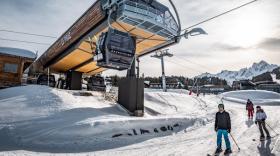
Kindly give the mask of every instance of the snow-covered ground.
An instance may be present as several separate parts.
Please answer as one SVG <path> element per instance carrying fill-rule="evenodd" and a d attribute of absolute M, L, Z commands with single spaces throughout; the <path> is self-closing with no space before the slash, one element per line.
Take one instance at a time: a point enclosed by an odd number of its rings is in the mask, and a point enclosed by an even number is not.
<path fill-rule="evenodd" d="M 280 132 L 279 122 L 280 104 L 280 95 L 276 93 L 260 91 L 240 92 L 233 92 L 227 93 L 217 96 L 213 95 L 209 95 L 198 97 L 188 95 L 188 91 L 182 90 L 170 90 L 166 93 L 159 90 L 145 90 L 145 115 L 143 118 L 131 117 L 120 107 L 116 104 L 112 102 L 106 101 L 102 93 L 94 92 L 85 92 L 91 96 L 81 96 L 81 92 L 75 91 L 68 91 L 50 88 L 43 86 L 29 85 L 31 86 L 17 87 L 0 90 L 0 155 L 94 155 L 98 156 L 125 155 L 133 156 L 146 155 L 204 155 L 211 153 L 215 150 L 215 132 L 213 127 L 214 117 L 217 110 L 217 104 L 221 102 L 221 97 L 223 97 L 225 106 L 231 115 L 232 121 L 232 133 L 241 148 L 241 152 L 237 152 L 237 148 L 232 141 L 233 155 L 280 155 L 280 142 L 277 137 L 263 144 L 251 140 L 259 138 L 259 133 L 257 128 L 252 121 L 247 119 L 244 100 L 249 97 L 263 106 L 268 115 L 268 122 L 275 130 Z"/>

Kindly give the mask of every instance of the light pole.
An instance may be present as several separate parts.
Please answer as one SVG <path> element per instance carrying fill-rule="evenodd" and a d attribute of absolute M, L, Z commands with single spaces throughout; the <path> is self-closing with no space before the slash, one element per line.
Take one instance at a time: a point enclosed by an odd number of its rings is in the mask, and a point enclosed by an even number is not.
<path fill-rule="evenodd" d="M 49 76 L 50 72 L 49 68 L 47 69 L 48 75 L 47 79 L 48 83 L 47 81 L 48 88 L 50 86 L 49 83 Z"/>

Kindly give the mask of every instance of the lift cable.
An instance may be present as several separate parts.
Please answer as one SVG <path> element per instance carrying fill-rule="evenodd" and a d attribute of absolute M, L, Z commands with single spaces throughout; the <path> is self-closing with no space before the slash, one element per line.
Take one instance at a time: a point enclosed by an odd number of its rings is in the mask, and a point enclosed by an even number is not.
<path fill-rule="evenodd" d="M 13 39 L 1 38 L 0 36 L 0 40 L 9 41 L 16 42 L 27 43 L 31 44 L 44 45 L 48 45 L 48 46 L 52 44 L 46 43 L 37 42 L 29 41 L 19 40 Z"/>
<path fill-rule="evenodd" d="M 36 36 L 50 38 L 56 38 L 58 37 L 52 36 L 39 34 L 31 33 L 24 32 L 11 30 L 4 29 L 0 29 L 0 32 L 6 32 L 18 34 L 28 35 L 32 36 Z"/>
<path fill-rule="evenodd" d="M 184 31 L 199 25 L 205 23 L 221 16 L 227 14 L 231 12 L 239 9 L 243 7 L 251 4 L 259 0 L 253 0 L 251 1 L 246 3 L 231 9 L 227 11 L 212 17 L 204 20 L 196 24 L 190 26 L 181 30 L 182 31 Z"/>
<path fill-rule="evenodd" d="M 244 4 L 234 8 L 222 13 L 207 19 L 183 29 L 180 31 L 184 31 L 186 30 L 194 27 L 207 22 L 219 17 L 223 15 L 227 14 L 231 12 L 239 9 L 243 7 L 253 3 L 259 0 L 253 0 Z M 10 30 L 2 29 L 0 29 L 0 32 L 7 32 L 21 34 L 33 36 L 45 37 L 50 38 L 56 38 L 58 37 L 52 36 L 39 34 L 23 32 Z M 36 44 L 45 45 L 49 45 L 51 44 L 45 43 L 33 42 L 29 41 L 17 40 L 10 39 L 0 38 L 0 40 L 3 40 L 17 42 L 27 43 Z M 162 41 L 169 41 L 167 40 L 154 39 L 148 38 L 139 38 L 137 39 L 144 40 Z M 183 34 L 179 36 L 174 36 L 174 38 L 183 36 L 185 34 Z M 109 21 L 108 22 L 109 24 Z M 110 27 L 110 24 L 109 25 Z"/>
<path fill-rule="evenodd" d="M 191 61 L 187 59 L 181 57 L 173 56 L 174 57 L 177 59 L 185 62 L 185 61 L 199 66 L 203 68 L 205 68 L 212 71 L 214 70 L 204 65 Z"/>
<path fill-rule="evenodd" d="M 231 9 L 227 11 L 212 17 L 204 20 L 200 22 L 185 28 L 180 31 L 182 32 L 194 27 L 207 22 L 219 17 L 234 11 L 246 6 L 251 4 L 259 0 L 253 0 L 251 1 L 246 3 Z M 174 36 L 174 38 L 172 39 L 179 37 L 181 37 L 185 35 L 185 33 L 182 34 L 178 35 L 180 36 Z M 145 39 L 146 38 L 141 38 L 146 40 L 152 40 L 148 38 Z M 161 41 L 163 40 L 159 40 L 157 41 Z M 155 40 L 157 39 L 152 39 Z M 171 38 L 170 40 L 172 40 Z"/>
<path fill-rule="evenodd" d="M 196 69 L 191 68 L 187 66 L 177 63 L 179 62 L 175 62 L 168 60 L 164 60 L 167 62 L 169 62 L 177 65 L 184 69 L 188 69 L 194 71 L 199 72 L 199 74 L 202 74 L 203 72 Z"/>

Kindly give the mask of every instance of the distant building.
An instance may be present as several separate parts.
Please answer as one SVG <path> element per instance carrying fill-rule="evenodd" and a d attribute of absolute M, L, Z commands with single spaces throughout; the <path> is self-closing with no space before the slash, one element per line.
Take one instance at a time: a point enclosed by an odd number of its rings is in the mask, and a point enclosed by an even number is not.
<path fill-rule="evenodd" d="M 249 80 L 241 80 L 239 81 L 234 81 L 232 87 L 233 90 L 247 90 L 252 89 L 263 90 L 272 91 L 280 93 L 280 84 L 275 83 L 277 82 L 269 81 L 264 81 L 254 82 L 254 83 Z"/>
<path fill-rule="evenodd" d="M 256 86 L 264 84 L 276 84 L 276 82 L 272 81 L 257 81 L 259 82 L 255 82 Z"/>
<path fill-rule="evenodd" d="M 145 88 L 160 89 L 162 88 L 162 83 L 151 83 L 148 81 L 146 81 L 144 82 Z M 182 89 L 185 87 L 180 83 L 166 83 L 166 88 L 169 89 Z"/>
<path fill-rule="evenodd" d="M 200 89 L 201 93 L 216 94 L 217 94 L 221 93 L 225 91 L 225 87 L 224 86 L 216 85 L 202 85 Z"/>
<path fill-rule="evenodd" d="M 206 84 L 208 85 L 198 86 L 194 86 L 189 88 L 189 90 L 191 90 L 196 93 L 197 91 L 202 94 L 217 94 L 222 93 L 229 90 L 230 87 L 226 85 L 218 85 Z"/>
<path fill-rule="evenodd" d="M 232 88 L 234 90 L 246 90 L 255 89 L 256 85 L 256 84 L 249 80 L 240 80 L 238 81 L 233 81 Z"/>
<path fill-rule="evenodd" d="M 280 84 L 275 83 L 277 82 L 269 81 L 259 81 L 261 82 L 256 82 L 256 86 L 257 84 L 256 88 L 259 90 L 264 90 L 276 92 L 280 93 Z"/>
<path fill-rule="evenodd" d="M 30 51 L 22 49 L 4 47 L 0 47 L 0 88 L 2 88 L 19 85 L 21 84 L 21 80 L 23 75 L 23 73 L 33 62 L 36 58 L 36 54 Z"/>

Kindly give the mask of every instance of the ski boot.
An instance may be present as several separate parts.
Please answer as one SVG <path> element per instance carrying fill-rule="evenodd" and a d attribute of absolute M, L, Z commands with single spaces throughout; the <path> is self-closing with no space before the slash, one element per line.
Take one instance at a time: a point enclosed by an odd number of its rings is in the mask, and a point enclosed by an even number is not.
<path fill-rule="evenodd" d="M 215 155 L 219 155 L 219 152 L 220 154 L 223 150 L 221 148 L 217 148 L 215 152 Z"/>
<path fill-rule="evenodd" d="M 272 139 L 270 138 L 272 137 L 268 135 L 266 138 L 268 140 Z"/>
<path fill-rule="evenodd" d="M 224 155 L 227 155 L 233 152 L 232 151 L 231 149 L 226 149 L 224 153 Z"/>

